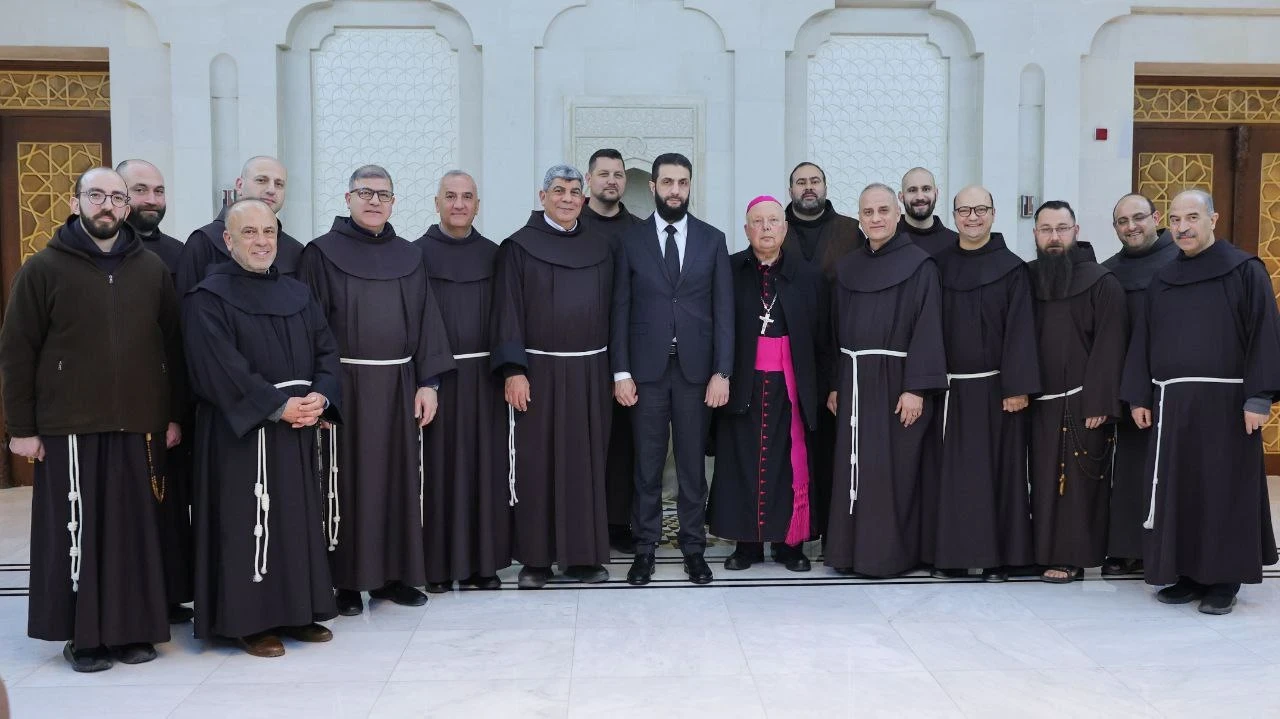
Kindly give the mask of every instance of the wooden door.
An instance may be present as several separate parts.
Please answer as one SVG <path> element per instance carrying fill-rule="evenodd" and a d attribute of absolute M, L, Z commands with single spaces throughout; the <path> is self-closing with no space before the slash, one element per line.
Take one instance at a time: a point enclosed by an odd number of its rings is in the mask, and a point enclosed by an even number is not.
<path fill-rule="evenodd" d="M 0 312 L 6 309 L 14 277 L 22 263 L 45 245 L 55 229 L 64 222 L 70 212 L 69 203 L 76 177 L 88 168 L 110 163 L 110 117 L 104 112 L 51 112 L 0 113 L 0 274 L 3 284 Z M 0 486 L 29 485 L 32 479 L 32 466 L 23 458 L 9 458 L 6 438 L 0 456 Z M 0 422 L 4 411 L 0 407 Z"/>

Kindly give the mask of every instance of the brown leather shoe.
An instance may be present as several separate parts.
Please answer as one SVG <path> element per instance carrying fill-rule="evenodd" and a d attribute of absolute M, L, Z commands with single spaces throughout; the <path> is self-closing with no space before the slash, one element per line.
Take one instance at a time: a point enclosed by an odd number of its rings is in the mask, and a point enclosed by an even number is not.
<path fill-rule="evenodd" d="M 247 653 L 255 657 L 272 658 L 285 655 L 285 649 L 279 638 L 269 632 L 262 632 L 235 639 L 237 645 Z"/>
<path fill-rule="evenodd" d="M 284 626 L 277 628 L 277 632 L 283 636 L 300 642 L 317 643 L 330 641 L 333 637 L 332 632 L 327 628 L 317 623 L 312 623 L 302 626 Z"/>

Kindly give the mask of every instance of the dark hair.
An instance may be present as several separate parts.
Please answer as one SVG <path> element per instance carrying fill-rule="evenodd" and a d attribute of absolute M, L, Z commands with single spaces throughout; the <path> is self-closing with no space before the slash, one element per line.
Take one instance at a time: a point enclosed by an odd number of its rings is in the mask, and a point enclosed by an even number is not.
<path fill-rule="evenodd" d="M 1113 207 L 1113 216 L 1120 203 L 1129 198 L 1139 198 L 1146 202 L 1148 206 L 1150 214 L 1154 214 L 1156 211 L 1153 201 L 1148 197 L 1141 193 L 1128 193 L 1120 198 Z"/>
<path fill-rule="evenodd" d="M 681 154 L 677 153 L 664 153 L 655 158 L 652 165 L 651 177 L 656 182 L 658 178 L 660 167 L 666 165 L 674 165 L 682 167 L 688 170 L 692 176 L 692 165 L 688 158 Z"/>
<path fill-rule="evenodd" d="M 588 174 L 593 170 L 597 160 L 601 158 L 613 159 L 621 162 L 625 160 L 618 150 L 611 148 L 603 148 L 596 151 L 590 156 L 588 166 Z"/>
<path fill-rule="evenodd" d="M 820 166 L 813 162 L 806 161 L 800 163 L 794 167 L 789 176 L 789 186 L 794 184 L 794 176 L 799 169 L 806 166 L 811 166 L 818 170 L 818 171 L 822 177 L 824 185 L 826 182 L 826 178 L 825 171 Z"/>
<path fill-rule="evenodd" d="M 1035 212 L 1032 220 L 1037 223 L 1041 213 L 1046 210 L 1066 210 L 1070 214 L 1073 224 L 1076 222 L 1076 216 L 1074 211 L 1070 204 L 1065 201 L 1055 200 L 1049 200 L 1040 205 Z"/>

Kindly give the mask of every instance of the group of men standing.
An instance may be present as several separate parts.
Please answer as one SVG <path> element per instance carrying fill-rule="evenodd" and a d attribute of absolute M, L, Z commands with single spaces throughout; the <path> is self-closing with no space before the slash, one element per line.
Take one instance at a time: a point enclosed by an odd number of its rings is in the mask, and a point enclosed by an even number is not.
<path fill-rule="evenodd" d="M 1241 582 L 1260 582 L 1262 565 L 1276 561 L 1259 433 L 1280 384 L 1280 327 L 1267 273 L 1257 259 L 1215 238 L 1212 198 L 1194 190 L 1173 198 L 1167 231 L 1149 198 L 1127 194 L 1112 213 L 1122 252 L 1099 265 L 1067 202 L 1047 201 L 1035 212 L 1036 261 L 1024 264 L 993 231 L 994 199 L 980 186 L 955 194 L 952 231 L 934 213 L 940 192 L 928 169 L 911 169 L 897 190 L 878 182 L 861 191 L 856 218 L 839 214 L 827 199 L 825 173 L 809 162 L 790 173 L 788 205 L 764 194 L 747 204 L 743 229 L 750 246 L 731 256 L 725 234 L 688 213 L 693 165 L 679 153 L 658 156 L 650 174 L 656 212 L 642 221 L 621 205 L 626 179 L 622 155 L 606 148 L 592 155 L 586 176 L 567 164 L 548 169 L 529 221 L 498 246 L 473 229 L 480 193 L 466 172 L 441 177 L 435 202 L 441 220 L 412 243 L 393 229 L 394 180 L 376 164 L 354 170 L 345 197 L 349 213 L 304 247 L 280 225 L 288 174 L 275 158 L 251 157 L 236 184 L 240 199 L 181 243 L 157 230 L 165 210 L 163 177 L 145 160 L 89 170 L 77 180 L 68 220 L 18 274 L 0 333 L 0 370 L 11 451 L 37 463 L 32 515 L 31 637 L 67 641 L 63 654 L 78 672 L 152 660 L 193 599 L 196 637 L 231 639 L 252 656 L 282 656 L 283 641 L 328 642 L 327 618 L 364 612 L 363 595 L 413 606 L 458 584 L 496 590 L 499 570 L 519 561 L 519 588 L 542 588 L 558 568 L 571 581 L 605 582 L 611 544 L 635 554 L 626 581 L 648 584 L 662 532 L 662 474 L 670 446 L 675 459 L 679 545 L 690 582 L 711 583 L 706 531 L 737 542 L 727 571 L 764 561 L 764 544 L 787 570 L 809 571 L 803 543 L 821 537 L 827 565 L 846 575 L 889 578 L 927 565 L 940 578 L 980 569 L 989 582 L 1034 565 L 1045 582 L 1073 582 L 1090 566 L 1112 575 L 1143 570 L 1163 602 L 1201 601 L 1201 612 L 1229 613 Z M 702 458 L 716 456 L 709 493 Z"/>

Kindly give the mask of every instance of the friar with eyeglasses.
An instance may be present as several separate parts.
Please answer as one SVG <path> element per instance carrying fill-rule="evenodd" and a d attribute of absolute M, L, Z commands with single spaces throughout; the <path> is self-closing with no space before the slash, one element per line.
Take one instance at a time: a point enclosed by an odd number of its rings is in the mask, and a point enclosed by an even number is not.
<path fill-rule="evenodd" d="M 920 563 L 921 529 L 920 487 L 925 467 L 922 454 L 931 417 L 939 410 L 947 380 L 940 290 L 936 262 L 898 229 L 899 209 L 894 190 L 883 183 L 872 183 L 859 196 L 859 222 L 868 244 L 844 257 L 837 266 L 832 311 L 838 349 L 833 391 L 827 397 L 827 409 L 837 415 L 838 434 L 834 464 L 833 488 L 825 546 L 825 563 L 842 574 L 893 577 L 915 568 Z"/>
<path fill-rule="evenodd" d="M 397 235 L 389 221 L 395 201 L 393 181 L 386 168 L 365 164 L 351 173 L 345 198 L 350 215 L 335 217 L 330 231 L 308 244 L 302 255 L 300 274 L 318 299 L 341 350 L 345 426 L 325 432 L 327 504 L 325 515 L 339 613 L 349 616 L 363 612 L 362 592 L 369 591 L 371 597 L 409 606 L 424 605 L 428 596 L 414 587 L 426 584 L 423 532 L 425 517 L 425 486 L 424 427 L 435 418 L 442 375 L 456 368 L 446 331 L 419 247 Z"/>
<path fill-rule="evenodd" d="M 141 663 L 157 657 L 153 644 L 169 640 L 158 508 L 166 486 L 160 461 L 166 448 L 178 444 L 184 378 L 178 304 L 167 268 L 159 257 L 145 249 L 126 219 L 131 209 L 124 179 L 108 167 L 88 169 L 76 182 L 69 217 L 44 248 L 28 259 L 16 275 L 0 335 L 0 372 L 10 451 L 36 463 L 32 503 L 30 592 L 28 632 L 32 638 L 66 642 L 62 655 L 77 672 L 109 670 L 114 661 Z"/>
<path fill-rule="evenodd" d="M 1082 578 L 1084 568 L 1101 566 L 1106 554 L 1113 441 L 1109 424 L 1120 416 L 1119 383 L 1126 348 L 1128 319 L 1123 288 L 1111 272 L 1096 262 L 1092 244 L 1080 240 L 1074 211 L 1066 201 L 1048 200 L 1034 214 L 1037 259 L 1029 264 L 1033 281 L 1036 334 L 1041 373 L 1041 393 L 1032 397 L 1029 470 L 1035 561 L 1045 568 L 1040 579 L 1050 583 L 1068 583 Z"/>
<path fill-rule="evenodd" d="M 176 288 L 180 297 L 200 282 L 211 265 L 227 262 L 231 259 L 224 242 L 226 208 L 224 207 L 212 222 L 192 232 L 184 245 L 178 264 L 176 276 Z M 246 161 L 234 185 L 239 199 L 260 199 L 278 216 L 285 202 L 287 182 L 287 171 L 278 159 L 268 156 L 255 156 Z M 279 228 L 275 266 L 281 274 L 291 277 L 296 276 L 303 247 L 300 242 L 287 234 L 281 224 Z"/>
<path fill-rule="evenodd" d="M 1110 515 L 1106 559 L 1101 570 L 1104 577 L 1142 572 L 1143 538 L 1142 524 L 1146 516 L 1144 471 L 1151 432 L 1136 425 L 1127 413 L 1115 423 L 1114 469 L 1111 478 Z M 1113 227 L 1122 245 L 1120 251 L 1102 263 L 1118 279 L 1125 290 L 1130 326 L 1136 326 L 1146 289 L 1157 272 L 1178 255 L 1178 248 L 1167 229 L 1160 228 L 1161 214 L 1147 196 L 1135 193 L 1122 196 L 1113 209 Z"/>
<path fill-rule="evenodd" d="M 1036 351 L 1030 278 L 1024 261 L 1007 248 L 1002 234 L 992 231 L 995 215 L 994 202 L 986 187 L 972 186 L 962 189 L 953 200 L 953 216 L 959 231 L 957 242 L 935 254 L 941 278 L 948 389 L 931 426 L 930 457 L 937 451 L 937 458 L 924 474 L 922 558 L 939 578 L 965 576 L 968 569 L 982 568 L 985 581 L 1007 580 L 1008 567 L 1028 565 L 1033 560 L 1026 475 L 1029 395 L 1041 390 Z"/>

